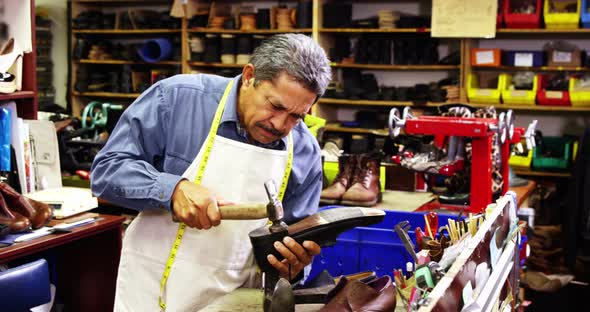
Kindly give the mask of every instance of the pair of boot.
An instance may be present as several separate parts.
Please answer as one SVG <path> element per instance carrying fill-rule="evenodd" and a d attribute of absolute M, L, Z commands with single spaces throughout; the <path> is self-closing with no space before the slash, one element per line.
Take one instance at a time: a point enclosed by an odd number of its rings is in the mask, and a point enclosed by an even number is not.
<path fill-rule="evenodd" d="M 11 233 L 17 233 L 26 231 L 31 229 L 37 229 L 46 225 L 52 218 L 52 208 L 48 205 L 28 198 L 17 192 L 7 184 L 3 182 L 0 182 L 0 224 L 4 224 L 8 226 Z"/>
<path fill-rule="evenodd" d="M 396 298 L 395 287 L 389 275 L 385 275 L 381 277 L 373 279 L 365 283 L 359 280 L 349 279 L 343 277 L 327 296 L 327 304 L 319 312 L 354 311 L 373 311 L 378 312 L 394 311 L 396 304 Z"/>
<path fill-rule="evenodd" d="M 323 204 L 339 204 L 353 206 L 361 206 L 370 207 L 381 201 L 382 197 L 379 178 L 380 158 L 373 155 L 365 154 L 358 155 L 346 154 L 339 157 L 339 170 L 338 174 L 330 186 L 322 191 L 320 201 Z"/>

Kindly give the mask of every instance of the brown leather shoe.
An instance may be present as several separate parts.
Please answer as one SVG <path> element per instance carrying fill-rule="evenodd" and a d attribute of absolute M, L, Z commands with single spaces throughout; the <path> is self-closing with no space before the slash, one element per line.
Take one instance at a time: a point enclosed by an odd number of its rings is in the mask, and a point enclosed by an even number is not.
<path fill-rule="evenodd" d="M 375 279 L 365 284 L 361 281 L 342 278 L 338 284 L 328 296 L 329 302 L 319 312 L 354 311 L 372 311 L 376 312 L 381 311 L 385 312 L 394 311 L 396 304 L 396 296 L 390 276 L 386 275 L 379 278 Z"/>
<path fill-rule="evenodd" d="M 380 202 L 382 197 L 379 176 L 380 161 L 378 158 L 368 155 L 358 155 L 357 167 L 354 171 L 352 185 L 342 196 L 341 204 L 352 206 L 364 206 L 368 207 L 373 206 L 378 202 Z"/>
<path fill-rule="evenodd" d="M 17 192 L 6 183 L 2 182 L 0 185 L 0 193 L 4 196 L 8 209 L 22 215 L 30 220 L 33 229 L 37 229 L 46 225 L 52 219 L 52 208 L 48 205 L 28 198 Z"/>
<path fill-rule="evenodd" d="M 10 230 L 10 233 L 17 233 L 29 230 L 31 228 L 31 224 L 30 220 L 23 216 L 15 212 L 11 212 L 8 208 L 5 199 L 0 192 L 0 223 L 8 226 Z"/>
<path fill-rule="evenodd" d="M 354 175 L 354 171 L 357 166 L 357 155 L 346 154 L 338 157 L 339 167 L 339 171 L 332 184 L 321 192 L 320 203 L 325 204 L 338 204 L 346 191 L 352 184 L 352 179 Z"/>

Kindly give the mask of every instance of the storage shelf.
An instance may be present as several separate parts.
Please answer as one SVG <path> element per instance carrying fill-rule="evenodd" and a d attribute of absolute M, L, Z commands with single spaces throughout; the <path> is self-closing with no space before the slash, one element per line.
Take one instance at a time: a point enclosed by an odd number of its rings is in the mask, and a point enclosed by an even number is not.
<path fill-rule="evenodd" d="M 535 111 L 558 112 L 590 112 L 590 107 L 576 106 L 550 106 L 528 105 L 524 105 L 502 104 L 489 104 L 469 103 L 465 103 L 474 107 L 484 107 L 493 106 L 497 109 L 501 110 L 504 109 L 508 109 L 524 111 Z"/>
<path fill-rule="evenodd" d="M 213 29 L 201 27 L 197 28 L 189 28 L 187 31 L 190 33 L 207 33 L 230 34 L 269 34 L 292 33 L 312 33 L 312 28 L 294 29 L 264 29 L 244 30 L 234 29 L 236 30 L 228 29 Z"/>
<path fill-rule="evenodd" d="M 326 127 L 325 125 L 324 131 L 333 132 L 349 133 L 360 134 L 370 134 L 382 136 L 388 136 L 389 134 L 387 129 L 376 129 L 358 128 L 344 127 L 331 125 L 327 125 Z"/>
<path fill-rule="evenodd" d="M 123 93 L 101 92 L 73 92 L 73 95 L 78 96 L 91 97 L 95 97 L 116 98 L 129 98 L 134 99 L 140 96 L 140 93 Z"/>
<path fill-rule="evenodd" d="M 188 64 L 192 66 L 205 67 L 225 68 L 242 68 L 247 64 L 232 64 L 216 63 L 196 62 L 188 62 Z"/>
<path fill-rule="evenodd" d="M 133 65 L 181 65 L 181 62 L 177 61 L 164 61 L 152 63 L 143 62 L 139 61 L 114 60 L 96 60 L 86 59 L 82 59 L 78 61 L 76 61 L 76 63 L 85 64 L 97 64 L 120 65 L 128 65 L 126 64 Z"/>
<path fill-rule="evenodd" d="M 72 2 L 81 3 L 95 3 L 100 4 L 102 3 L 110 5 L 117 4 L 123 4 L 136 3 L 144 5 L 168 4 L 170 4 L 170 0 L 71 0 Z"/>
<path fill-rule="evenodd" d="M 530 176 L 551 177 L 564 177 L 566 178 L 571 177 L 571 173 L 567 172 L 546 172 L 542 171 L 524 170 L 513 170 L 516 175 Z"/>
<path fill-rule="evenodd" d="M 496 33 L 503 33 L 526 34 L 540 34 L 559 33 L 557 34 L 566 33 L 564 34 L 571 33 L 590 33 L 590 29 L 586 28 L 570 29 L 518 29 L 500 28 L 502 29 L 497 29 Z"/>
<path fill-rule="evenodd" d="M 389 70 L 456 70 L 460 69 L 460 65 L 397 65 L 375 64 L 356 64 L 336 63 L 332 63 L 331 66 L 335 68 L 347 68 L 366 69 Z"/>
<path fill-rule="evenodd" d="M 439 103 L 429 102 L 425 105 L 416 105 L 411 101 L 384 101 L 376 100 L 378 101 L 366 100 L 355 100 L 341 99 L 325 98 L 321 98 L 317 103 L 324 104 L 342 105 L 359 106 L 384 106 L 388 107 L 399 106 L 433 107 L 436 107 L 441 105 L 448 104 L 443 102 Z"/>
<path fill-rule="evenodd" d="M 0 93 L 0 99 L 1 101 L 17 99 L 21 99 L 34 98 L 35 96 L 35 92 L 33 91 L 19 91 L 11 93 L 8 94 Z"/>
<path fill-rule="evenodd" d="M 95 29 L 75 29 L 71 31 L 74 34 L 96 34 L 115 35 L 119 34 L 120 35 L 143 34 L 168 34 L 166 33 L 173 34 L 180 33 L 182 29 Z"/>
<path fill-rule="evenodd" d="M 426 33 L 430 32 L 430 28 L 393 28 L 389 29 L 371 28 L 320 28 L 319 31 L 321 33 Z"/>
<path fill-rule="evenodd" d="M 546 72 L 553 71 L 570 71 L 583 72 L 590 71 L 590 67 L 551 67 L 547 66 L 535 67 L 510 66 L 499 66 L 495 67 L 483 66 L 471 66 L 474 68 L 481 70 L 492 70 L 515 71 L 542 71 Z"/>

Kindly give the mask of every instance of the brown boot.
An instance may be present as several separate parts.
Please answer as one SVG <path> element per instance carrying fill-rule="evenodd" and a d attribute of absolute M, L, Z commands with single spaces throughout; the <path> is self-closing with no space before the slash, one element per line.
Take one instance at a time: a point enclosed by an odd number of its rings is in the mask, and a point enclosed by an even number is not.
<path fill-rule="evenodd" d="M 352 178 L 354 174 L 354 171 L 357 166 L 357 155 L 346 154 L 342 155 L 338 158 L 339 166 L 339 170 L 337 175 L 330 186 L 325 189 L 321 191 L 320 203 L 325 204 L 331 205 L 339 203 L 343 195 L 346 191 L 352 184 Z"/>
<path fill-rule="evenodd" d="M 2 182 L 0 185 L 0 192 L 4 197 L 8 208 L 11 212 L 20 214 L 29 219 L 33 228 L 36 229 L 43 227 L 52 219 L 52 208 L 48 205 L 28 198 L 17 192 L 7 184 Z"/>
<path fill-rule="evenodd" d="M 363 206 L 370 207 L 381 201 L 381 193 L 379 175 L 380 161 L 378 158 L 367 155 L 359 155 L 358 157 L 357 166 L 354 173 L 352 186 L 343 194 L 341 204 L 352 206 Z"/>
<path fill-rule="evenodd" d="M 31 224 L 30 220 L 19 214 L 14 212 L 11 212 L 8 208 L 5 199 L 0 192 L 0 223 L 7 225 L 10 230 L 10 233 L 17 233 L 25 231 L 31 229 Z"/>
<path fill-rule="evenodd" d="M 343 278 L 339 282 L 328 295 L 328 303 L 319 312 L 362 311 L 374 311 L 385 312 L 394 311 L 396 304 L 396 298 L 395 289 L 390 277 L 387 275 L 372 280 L 366 283 L 356 280 L 350 280 Z"/>

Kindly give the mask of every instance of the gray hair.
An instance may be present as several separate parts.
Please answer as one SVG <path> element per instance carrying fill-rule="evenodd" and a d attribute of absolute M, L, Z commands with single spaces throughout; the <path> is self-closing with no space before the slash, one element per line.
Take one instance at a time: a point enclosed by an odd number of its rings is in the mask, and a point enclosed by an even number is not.
<path fill-rule="evenodd" d="M 263 41 L 254 51 L 250 61 L 254 66 L 254 71 L 255 85 L 264 80 L 271 81 L 281 73 L 284 72 L 291 76 L 309 90 L 320 96 L 324 93 L 331 79 L 331 70 L 328 59 L 323 49 L 311 38 L 302 34 L 279 34 L 271 37 Z"/>

